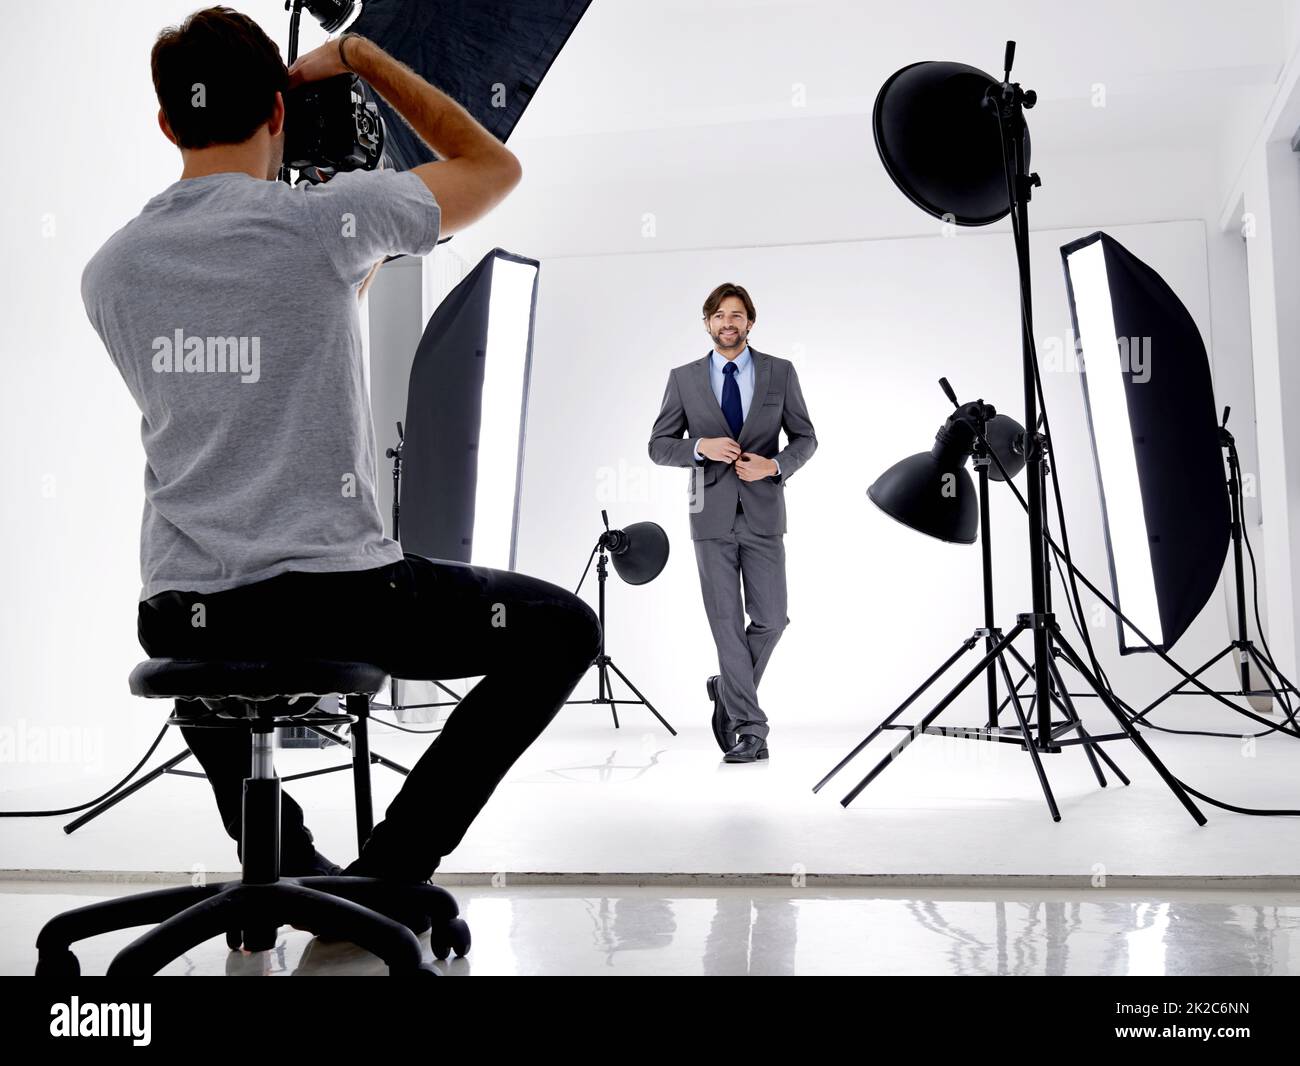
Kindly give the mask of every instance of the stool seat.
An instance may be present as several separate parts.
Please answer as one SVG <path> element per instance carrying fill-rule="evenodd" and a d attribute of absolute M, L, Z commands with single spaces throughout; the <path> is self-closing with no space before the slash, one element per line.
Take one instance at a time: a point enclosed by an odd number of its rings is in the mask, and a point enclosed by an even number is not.
<path fill-rule="evenodd" d="M 375 695 L 387 681 L 387 671 L 372 663 L 316 659 L 284 659 L 261 661 L 152 658 L 136 665 L 129 678 L 130 691 L 135 695 L 150 698 L 206 699 L 239 698 L 256 701 L 289 696 Z"/>

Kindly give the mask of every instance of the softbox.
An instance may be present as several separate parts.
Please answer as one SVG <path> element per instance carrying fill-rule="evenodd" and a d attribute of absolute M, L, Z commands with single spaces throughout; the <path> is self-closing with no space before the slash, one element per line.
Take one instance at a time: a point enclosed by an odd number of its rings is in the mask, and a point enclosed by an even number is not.
<path fill-rule="evenodd" d="M 1163 650 L 1171 649 L 1212 595 L 1225 560 L 1230 536 L 1230 512 L 1210 367 L 1204 343 L 1189 311 L 1157 272 L 1108 235 L 1098 232 L 1061 247 L 1074 330 L 1083 356 L 1082 383 L 1098 481 L 1112 583 L 1117 605 Z M 1118 626 L 1121 653 L 1150 650 L 1127 639 L 1127 625 Z"/>
<path fill-rule="evenodd" d="M 400 503 L 402 547 L 415 554 L 508 569 L 514 568 L 518 512 L 539 263 L 498 249 L 489 252 L 445 298 L 430 319 L 416 351 L 409 380 Z"/>
<path fill-rule="evenodd" d="M 531 101 L 541 82 L 592 0 L 367 0 L 350 30 L 369 38 L 462 105 L 483 127 L 505 143 Z M 386 161 L 391 169 L 404 170 L 435 160 L 432 152 L 389 105 L 372 92 L 387 128 Z"/>

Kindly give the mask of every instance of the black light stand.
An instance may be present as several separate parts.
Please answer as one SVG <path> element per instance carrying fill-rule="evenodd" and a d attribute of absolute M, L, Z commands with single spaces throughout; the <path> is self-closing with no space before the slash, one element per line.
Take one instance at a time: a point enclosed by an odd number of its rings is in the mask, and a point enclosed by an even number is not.
<path fill-rule="evenodd" d="M 674 737 L 676 731 L 615 664 L 612 657 L 606 653 L 605 633 L 606 629 L 606 600 L 605 589 L 608 572 L 608 552 L 617 549 L 622 530 L 610 530 L 607 511 L 601 510 L 605 531 L 596 542 L 575 592 L 579 592 L 591 565 L 592 557 L 597 559 L 598 613 L 600 628 L 599 652 L 593 663 L 597 669 L 598 693 L 596 698 L 588 700 L 567 700 L 567 704 L 605 705 L 610 707 L 615 728 L 620 728 L 617 705 L 644 705 Z M 609 675 L 611 669 L 633 693 L 637 699 L 615 699 Z"/>
<path fill-rule="evenodd" d="M 1239 457 L 1233 435 L 1226 429 L 1231 407 L 1225 407 L 1220 430 L 1220 442 L 1226 454 L 1228 473 L 1227 484 L 1231 510 L 1231 538 L 1233 546 L 1235 605 L 1237 636 L 1207 662 L 1134 715 L 1134 720 L 1143 719 L 1156 707 L 1175 695 L 1202 695 L 1244 698 L 1255 696 L 1270 696 L 1284 712 L 1295 733 L 1281 728 L 1282 733 L 1300 737 L 1300 727 L 1296 720 L 1296 710 L 1290 703 L 1289 694 L 1300 696 L 1300 689 L 1279 670 L 1269 655 L 1255 645 L 1248 632 L 1243 559 L 1243 505 Z M 1183 688 L 1229 654 L 1234 654 L 1241 668 L 1241 686 L 1234 690 L 1212 690 L 1203 688 L 1186 692 Z M 1252 688 L 1251 663 L 1268 688 L 1264 689 Z"/>
<path fill-rule="evenodd" d="M 291 66 L 298 57 L 300 25 L 303 5 L 303 0 L 286 0 L 286 9 L 290 11 L 290 20 L 286 67 Z M 278 180 L 286 184 L 292 185 L 292 180 L 290 168 L 282 163 L 278 173 Z"/>
<path fill-rule="evenodd" d="M 1020 743 L 1030 755 L 1054 822 L 1061 818 L 1042 765 L 1041 753 L 1060 753 L 1066 746 L 1082 744 L 1101 785 L 1106 785 L 1095 759 L 1102 741 L 1127 739 L 1139 750 L 1198 824 L 1207 820 L 1062 633 L 1048 605 L 1044 499 L 1045 438 L 1038 433 L 1037 368 L 1032 319 L 1028 203 L 1040 177 L 1027 171 L 1027 128 L 1023 111 L 1034 106 L 1037 94 L 1010 81 L 1015 45 L 1009 40 L 1006 47 L 1003 82 L 990 86 L 982 99 L 982 109 L 995 112 L 1001 143 L 1001 158 L 1017 259 L 1025 417 L 1024 452 L 1027 472 L 1032 611 L 1018 615 L 1015 626 L 1001 637 L 980 629 L 812 789 L 815 793 L 885 729 L 906 729 L 906 736 L 840 801 L 845 807 L 922 733 L 969 739 Z M 953 730 L 932 727 L 935 720 L 995 660 L 1001 667 L 1019 722 L 1019 736 L 1007 735 L 997 725 Z M 1090 736 L 1084 730 L 1054 663 L 1053 646 L 1057 647 L 1119 723 L 1121 733 Z M 982 638 L 993 642 L 979 662 L 915 726 L 895 725 L 893 721 L 939 677 Z M 1032 729 L 1010 680 L 1002 653 L 1026 630 L 1033 637 L 1034 717 Z M 1057 692 L 1066 711 L 1066 722 L 1053 723 L 1052 710 Z M 1106 762 L 1119 775 L 1118 769 L 1107 757 Z"/>
<path fill-rule="evenodd" d="M 1053 681 L 1057 691 L 1075 699 L 1086 698 L 1097 698 L 1097 693 L 1091 691 L 1083 692 L 1071 692 L 1065 688 L 1063 680 L 1054 664 L 1053 669 Z M 1045 600 L 1048 612 L 1052 611 L 1051 553 L 1044 553 L 1044 563 L 1047 573 Z M 1020 660 L 1023 673 L 1013 689 L 1018 692 L 1025 682 L 1034 678 L 1035 672 L 1032 664 L 1024 661 L 1013 649 L 1013 655 Z M 1049 649 L 1054 662 L 1065 657 L 1060 649 L 1054 645 L 1050 645 Z M 1046 507 L 1048 503 L 1044 492 L 1043 504 L 1043 530 L 1048 528 Z M 1052 474 L 1048 460 L 1044 458 L 1044 476 Z M 1009 695 L 1003 702 L 1003 706 L 1011 700 Z M 1050 446 L 1045 443 L 1045 451 L 1050 453 Z M 1031 701 L 1037 697 L 1031 697 Z"/>
<path fill-rule="evenodd" d="M 917 733 L 1016 744 L 1029 752 L 1054 821 L 1060 821 L 1060 814 L 1040 760 L 1030 724 L 1037 696 L 1031 696 L 1028 712 L 1022 704 L 1019 691 L 1025 680 L 1013 685 L 1009 668 L 1014 665 L 1033 673 L 1033 668 L 1011 643 L 1024 621 L 1006 637 L 994 621 L 989 479 L 993 460 L 984 427 L 996 412 L 981 402 L 960 406 L 946 379 L 939 382 L 957 410 L 967 412 L 976 438 L 971 451 L 978 484 L 984 624 L 973 631 L 956 652 L 813 788 L 815 793 L 886 729 L 911 732 L 878 767 L 842 801 L 846 806 L 878 772 L 910 743 Z M 1108 783 L 1097 760 L 1098 755 L 1126 786 L 1130 781 L 1083 726 L 1054 662 L 1049 667 L 1053 685 L 1051 700 L 1064 714 L 1064 719 L 1050 723 L 1053 746 L 1045 750 L 1060 751 L 1062 744 L 1081 743 L 1100 786 L 1106 788 Z M 894 720 L 946 671 L 982 641 L 987 652 L 981 661 L 920 726 L 894 724 Z M 982 672 L 986 675 L 987 723 L 982 727 L 936 727 L 929 722 Z M 1000 726 L 1000 712 L 1008 703 L 1014 708 L 1017 725 Z M 999 706 L 997 679 L 1000 672 L 1008 692 L 1006 699 Z M 1077 741 L 1062 741 L 1060 736 L 1077 729 Z"/>
<path fill-rule="evenodd" d="M 402 424 L 399 420 L 396 424 L 398 442 L 396 446 L 386 449 L 385 456 L 393 461 L 392 474 L 393 481 L 392 520 L 392 539 L 400 542 L 400 499 L 402 452 L 405 442 Z M 450 702 L 411 704 L 400 703 L 399 680 L 390 676 L 390 703 L 386 704 L 372 701 L 372 707 L 396 712 L 411 709 L 435 708 L 458 705 L 461 697 L 442 682 L 434 680 L 434 685 L 453 698 Z M 440 732 L 440 728 L 426 731 L 431 733 Z"/>

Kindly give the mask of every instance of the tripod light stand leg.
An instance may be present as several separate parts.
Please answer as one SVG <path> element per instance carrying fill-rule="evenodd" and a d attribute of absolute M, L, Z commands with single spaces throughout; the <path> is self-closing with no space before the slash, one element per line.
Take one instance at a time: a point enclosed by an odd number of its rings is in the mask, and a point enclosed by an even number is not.
<path fill-rule="evenodd" d="M 846 806 L 892 762 L 901 755 L 922 732 L 984 671 L 988 664 L 999 657 L 1004 647 L 1018 636 L 1026 627 L 1019 621 L 999 642 L 993 650 L 985 654 L 977 664 L 962 679 L 920 722 L 905 733 L 903 739 L 840 801 L 842 806 Z"/>
<path fill-rule="evenodd" d="M 1285 698 L 1274 683 L 1270 670 L 1266 668 L 1252 644 L 1247 644 L 1247 654 L 1253 658 L 1261 675 L 1267 684 L 1273 696 L 1296 732 L 1290 735 L 1300 736 L 1300 726 L 1297 725 L 1295 709 L 1291 705 L 1290 700 Z M 1281 732 L 1287 732 L 1284 728 Z"/>
<path fill-rule="evenodd" d="M 1024 710 L 1021 705 L 1020 696 L 1013 691 L 1012 706 L 1020 726 L 1025 748 L 1029 754 L 1049 809 L 1053 822 L 1061 821 L 1061 815 L 1053 794 Z M 1002 671 L 1005 683 L 1011 689 L 1011 677 L 1003 656 L 999 655 L 997 661 Z"/>
<path fill-rule="evenodd" d="M 1133 724 L 1079 657 L 1057 628 L 1052 631 L 1053 638 L 1065 654 L 1068 660 L 1116 719 L 1127 736 L 1152 766 L 1198 824 L 1205 825 L 1207 820 L 1190 798 L 1181 784 L 1168 770 L 1163 763 L 1141 736 Z"/>
<path fill-rule="evenodd" d="M 1101 769 L 1096 760 L 1097 755 L 1105 762 L 1125 785 L 1131 784 L 1129 780 L 1104 750 L 1102 746 L 1091 740 L 1072 701 L 1067 687 L 1057 665 L 1054 655 L 1049 657 L 1049 672 L 1054 683 L 1053 701 L 1074 725 L 1081 737 L 1085 739 L 1084 749 L 1100 786 L 1104 788 L 1108 784 Z M 1020 664 L 1028 670 L 1028 665 L 1015 649 L 1009 649 Z"/>
<path fill-rule="evenodd" d="M 640 702 L 644 704 L 669 732 L 673 736 L 677 735 L 675 730 L 659 713 L 655 708 L 639 691 L 610 658 L 609 666 L 620 678 L 634 694 Z"/>
<path fill-rule="evenodd" d="M 1257 663 L 1266 664 L 1280 682 L 1283 690 L 1292 692 L 1300 697 L 1300 689 L 1286 677 L 1269 655 L 1263 650 L 1251 643 L 1250 648 L 1256 658 Z"/>
<path fill-rule="evenodd" d="M 965 640 L 960 647 L 909 696 L 815 785 L 812 790 L 815 794 L 861 752 L 926 690 L 956 662 L 974 647 L 979 638 L 973 635 Z"/>
<path fill-rule="evenodd" d="M 617 711 L 617 706 L 613 697 L 612 686 L 608 679 L 607 664 L 610 660 L 602 654 L 597 664 L 598 676 L 598 694 L 597 703 L 608 701 L 613 719 L 614 728 L 620 728 L 620 724 Z"/>
<path fill-rule="evenodd" d="M 191 752 L 187 749 L 164 762 L 143 777 L 112 794 L 100 803 L 64 826 L 64 834 L 70 834 L 98 816 L 158 778 L 164 775 L 181 762 L 191 757 Z"/>
<path fill-rule="evenodd" d="M 1085 739 L 1084 749 L 1101 787 L 1107 787 L 1107 782 L 1097 762 L 1098 755 L 1127 787 L 1131 782 L 1109 756 L 1101 745 L 1093 741 L 1083 725 L 1081 718 L 1073 704 L 1053 656 L 1049 664 L 1051 672 L 1061 694 L 1061 705 L 1064 713 L 1074 724 L 1080 736 Z"/>
<path fill-rule="evenodd" d="M 601 677 L 601 687 L 609 701 L 614 726 L 616 729 L 621 728 L 617 711 L 617 705 L 613 698 L 612 686 L 609 680 L 607 668 L 602 664 L 600 675 Z"/>
<path fill-rule="evenodd" d="M 1013 691 L 1019 692 L 1020 688 L 1028 681 L 1032 680 L 1033 675 L 1031 670 L 1025 673 L 1015 685 Z M 998 710 L 1000 715 L 1001 710 L 1009 706 L 1011 698 L 1009 694 L 999 705 Z M 1018 654 L 1016 658 L 1020 659 Z"/>
<path fill-rule="evenodd" d="M 1173 696 L 1178 694 L 1192 679 L 1197 678 L 1208 669 L 1215 664 L 1233 649 L 1230 644 L 1222 650 L 1190 675 L 1180 680 L 1175 686 L 1153 701 L 1135 715 L 1135 719 L 1142 719 L 1157 706 Z"/>

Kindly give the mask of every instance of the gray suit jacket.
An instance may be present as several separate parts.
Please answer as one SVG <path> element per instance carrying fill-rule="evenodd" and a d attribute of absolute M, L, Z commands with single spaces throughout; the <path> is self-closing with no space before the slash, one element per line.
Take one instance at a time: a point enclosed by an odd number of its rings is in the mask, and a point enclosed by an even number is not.
<path fill-rule="evenodd" d="M 710 354 L 671 370 L 660 411 L 649 442 L 649 456 L 656 464 L 693 468 L 688 490 L 692 540 L 723 537 L 732 529 L 739 495 L 751 530 L 760 535 L 777 535 L 786 533 L 785 483 L 815 453 L 817 440 L 792 362 L 749 348 L 755 363 L 755 387 L 751 404 L 737 440 L 742 450 L 777 460 L 782 474 L 751 482 L 741 481 L 731 464 L 706 459 L 698 463 L 694 458 L 695 441 L 702 437 L 731 437 L 732 433 L 709 383 Z M 779 450 L 779 431 L 786 432 L 787 446 Z"/>

